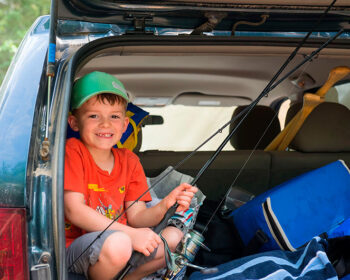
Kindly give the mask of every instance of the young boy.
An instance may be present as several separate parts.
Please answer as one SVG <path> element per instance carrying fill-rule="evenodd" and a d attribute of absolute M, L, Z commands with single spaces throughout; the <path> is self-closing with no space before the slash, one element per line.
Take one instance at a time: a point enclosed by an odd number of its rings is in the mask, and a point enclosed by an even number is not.
<path fill-rule="evenodd" d="M 148 192 L 136 203 L 95 242 L 80 258 L 76 260 L 89 245 L 112 221 L 118 215 L 147 190 L 146 177 L 137 156 L 127 149 L 118 149 L 112 148 L 121 138 L 130 120 L 125 116 L 128 97 L 122 83 L 113 76 L 100 72 L 92 72 L 79 79 L 74 85 L 71 100 L 71 106 L 72 114 L 68 117 L 69 126 L 80 134 L 80 140 L 73 138 L 69 139 L 66 144 L 64 194 L 64 203 L 66 222 L 67 267 L 72 266 L 71 271 L 85 275 L 88 279 L 111 279 L 118 274 L 127 263 L 133 249 L 147 256 L 147 262 L 139 265 L 136 269 L 127 275 L 124 279 L 139 279 L 165 266 L 163 243 L 158 235 L 153 232 L 149 227 L 156 226 L 161 220 L 168 209 L 177 201 L 179 205 L 178 211 L 186 210 L 189 206 L 192 198 L 198 189 L 187 184 L 182 184 L 176 188 L 156 206 L 147 209 L 144 202 L 152 200 Z M 168 242 L 169 246 L 173 251 L 183 235 L 176 227 L 168 227 L 163 230 L 162 235 Z"/>

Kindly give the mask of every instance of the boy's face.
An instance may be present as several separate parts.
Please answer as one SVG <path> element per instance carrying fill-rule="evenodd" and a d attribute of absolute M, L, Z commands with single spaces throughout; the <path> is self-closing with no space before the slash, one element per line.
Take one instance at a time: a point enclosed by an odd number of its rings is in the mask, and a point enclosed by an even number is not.
<path fill-rule="evenodd" d="M 125 109 L 123 105 L 117 102 L 113 105 L 106 101 L 102 102 L 98 101 L 96 97 L 92 97 L 79 108 L 74 114 L 69 116 L 68 120 L 69 124 L 74 131 L 79 131 L 82 142 L 86 145 L 90 152 L 105 150 L 110 150 L 121 138 L 127 127 L 129 120 L 125 115 Z"/>

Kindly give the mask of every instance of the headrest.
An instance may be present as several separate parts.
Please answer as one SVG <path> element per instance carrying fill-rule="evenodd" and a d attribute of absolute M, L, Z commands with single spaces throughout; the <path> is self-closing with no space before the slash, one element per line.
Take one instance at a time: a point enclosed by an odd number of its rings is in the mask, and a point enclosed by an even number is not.
<path fill-rule="evenodd" d="M 319 105 L 313 110 L 305 121 L 293 140 L 290 145 L 290 147 L 298 151 L 305 152 L 350 152 L 350 110 L 345 106 L 338 103 L 324 102 Z"/>
<path fill-rule="evenodd" d="M 241 150 L 245 149 L 252 150 L 256 145 L 264 132 L 265 134 L 256 149 L 262 150 L 277 136 L 280 131 L 280 123 L 275 111 L 271 107 L 258 105 L 254 107 L 240 126 L 234 134 L 230 140 L 233 147 Z M 238 106 L 234 112 L 232 117 L 236 116 L 248 106 Z M 230 125 L 230 131 L 232 131 L 238 124 L 241 118 L 239 118 Z M 269 127 L 265 133 L 265 131 L 268 126 Z"/>

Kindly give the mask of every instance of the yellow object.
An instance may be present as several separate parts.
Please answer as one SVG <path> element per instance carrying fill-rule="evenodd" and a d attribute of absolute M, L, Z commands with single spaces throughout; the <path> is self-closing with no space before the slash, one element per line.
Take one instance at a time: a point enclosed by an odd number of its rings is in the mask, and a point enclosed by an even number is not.
<path fill-rule="evenodd" d="M 129 119 L 129 124 L 127 129 L 124 133 L 121 139 L 117 144 L 118 148 L 126 148 L 132 151 L 137 145 L 138 141 L 138 134 L 141 128 L 142 121 L 150 114 L 139 107 L 131 103 L 128 103 L 128 105 L 126 115 Z"/>
<path fill-rule="evenodd" d="M 129 125 L 131 125 L 133 129 L 132 133 L 130 135 L 123 144 L 119 141 L 117 145 L 119 149 L 120 148 L 126 148 L 132 151 L 136 146 L 138 142 L 138 134 L 141 128 L 140 129 L 140 124 L 138 127 L 135 122 L 132 118 L 133 113 L 129 111 L 128 110 L 126 114 L 129 118 Z"/>
<path fill-rule="evenodd" d="M 315 108 L 324 101 L 324 96 L 328 91 L 334 84 L 342 79 L 350 73 L 350 68 L 346 66 L 340 66 L 332 69 L 326 82 L 315 94 L 310 93 L 306 93 L 303 97 L 303 105 L 301 109 L 293 118 L 283 130 L 277 136 L 265 149 L 265 151 L 271 151 L 275 150 L 280 151 L 284 151 L 292 141 L 302 125 L 311 112 Z"/>
<path fill-rule="evenodd" d="M 104 192 L 107 191 L 103 188 L 99 188 L 97 184 L 88 184 L 88 189 L 90 189 L 96 192 Z"/>

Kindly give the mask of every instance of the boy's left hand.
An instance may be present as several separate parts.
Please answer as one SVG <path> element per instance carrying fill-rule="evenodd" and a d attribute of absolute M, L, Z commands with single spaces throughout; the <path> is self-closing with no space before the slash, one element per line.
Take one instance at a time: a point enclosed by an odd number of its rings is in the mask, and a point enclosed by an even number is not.
<path fill-rule="evenodd" d="M 198 188 L 190 185 L 186 183 L 183 183 L 170 192 L 164 199 L 167 209 L 168 209 L 172 206 L 177 202 L 179 206 L 176 211 L 178 212 L 187 210 L 189 207 L 192 199 L 194 195 L 198 190 Z"/>

